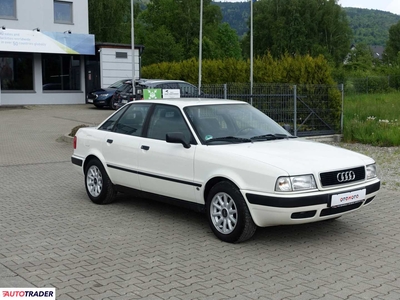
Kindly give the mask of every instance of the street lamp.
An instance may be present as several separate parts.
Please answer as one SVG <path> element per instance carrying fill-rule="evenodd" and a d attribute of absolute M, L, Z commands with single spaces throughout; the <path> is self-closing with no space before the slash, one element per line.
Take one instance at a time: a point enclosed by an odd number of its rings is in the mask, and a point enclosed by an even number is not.
<path fill-rule="evenodd" d="M 135 86 L 135 82 L 134 84 L 135 78 L 135 52 L 134 33 L 134 0 L 131 0 L 131 36 L 132 58 L 132 91 L 135 92 L 137 92 L 134 90 Z"/>
<path fill-rule="evenodd" d="M 203 0 L 201 0 L 200 3 L 200 24 L 199 43 L 199 67 L 198 92 L 199 97 L 201 94 L 201 83 L 202 77 L 201 79 L 202 73 L 202 32 L 203 14 Z"/>
<path fill-rule="evenodd" d="M 250 104 L 253 105 L 253 0 L 250 0 L 250 93 L 251 95 Z"/>

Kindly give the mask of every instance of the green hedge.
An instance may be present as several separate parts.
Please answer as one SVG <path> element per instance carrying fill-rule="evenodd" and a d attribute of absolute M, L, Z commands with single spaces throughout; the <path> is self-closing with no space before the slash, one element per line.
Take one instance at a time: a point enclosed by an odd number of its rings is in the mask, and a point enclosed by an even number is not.
<path fill-rule="evenodd" d="M 303 84 L 335 84 L 328 63 L 323 56 L 313 58 L 310 56 L 294 56 L 286 55 L 279 59 L 274 59 L 270 54 L 262 57 L 258 57 L 254 59 L 253 68 L 253 78 L 255 83 L 280 83 Z M 241 83 L 250 82 L 250 62 L 229 58 L 224 60 L 202 60 L 202 84 Z M 165 62 L 142 67 L 142 78 L 175 79 L 185 80 L 194 84 L 198 84 L 198 74 L 199 64 L 196 58 L 179 62 Z"/>

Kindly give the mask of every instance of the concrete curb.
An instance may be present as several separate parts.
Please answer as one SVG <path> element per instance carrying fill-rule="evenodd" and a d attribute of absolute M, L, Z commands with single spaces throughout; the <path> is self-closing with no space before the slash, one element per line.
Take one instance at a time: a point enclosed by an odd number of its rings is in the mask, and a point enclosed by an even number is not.
<path fill-rule="evenodd" d="M 342 139 L 342 135 L 340 134 L 335 134 L 333 135 L 318 136 L 304 137 L 307 139 L 319 142 L 340 142 Z"/>
<path fill-rule="evenodd" d="M 70 134 L 66 134 L 62 136 L 57 140 L 60 141 L 65 142 L 71 144 L 73 143 L 73 139 L 75 139 L 71 136 L 68 135 Z"/>

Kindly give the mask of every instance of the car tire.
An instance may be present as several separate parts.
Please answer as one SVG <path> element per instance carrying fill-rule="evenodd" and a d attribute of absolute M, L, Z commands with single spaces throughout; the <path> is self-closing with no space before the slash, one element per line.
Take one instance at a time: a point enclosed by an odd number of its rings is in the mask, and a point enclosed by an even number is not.
<path fill-rule="evenodd" d="M 99 160 L 95 159 L 91 159 L 88 163 L 85 169 L 85 187 L 88 195 L 92 202 L 99 204 L 108 204 L 114 201 L 115 197 L 117 193 L 102 164 Z"/>
<path fill-rule="evenodd" d="M 220 240 L 231 243 L 239 243 L 251 238 L 254 234 L 257 228 L 257 227 L 253 221 L 246 203 L 238 188 L 232 183 L 227 181 L 223 181 L 214 185 L 211 189 L 206 201 L 206 211 L 209 224 L 213 232 Z"/>
<path fill-rule="evenodd" d="M 117 109 L 115 101 L 114 101 L 112 97 L 110 100 L 110 107 L 114 110 L 116 110 Z"/>

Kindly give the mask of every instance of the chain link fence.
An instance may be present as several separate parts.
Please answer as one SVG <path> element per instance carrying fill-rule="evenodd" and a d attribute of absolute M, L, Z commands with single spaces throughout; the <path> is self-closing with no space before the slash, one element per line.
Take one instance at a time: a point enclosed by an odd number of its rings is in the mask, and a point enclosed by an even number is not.
<path fill-rule="evenodd" d="M 249 103 L 260 110 L 280 124 L 290 126 L 292 134 L 299 136 L 308 136 L 325 135 L 341 133 L 343 128 L 342 118 L 344 89 L 342 85 L 301 85 L 279 84 L 254 84 L 252 93 L 250 83 L 237 84 L 237 82 L 232 84 L 206 84 L 201 87 L 202 96 L 215 98 L 241 100 Z"/>

